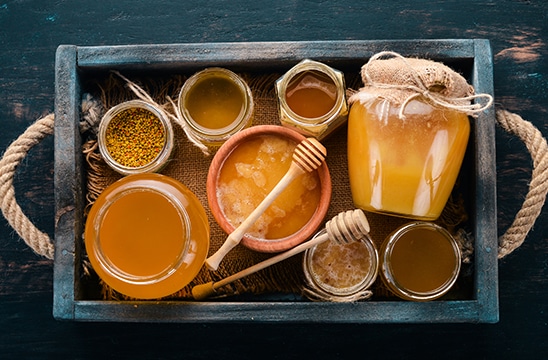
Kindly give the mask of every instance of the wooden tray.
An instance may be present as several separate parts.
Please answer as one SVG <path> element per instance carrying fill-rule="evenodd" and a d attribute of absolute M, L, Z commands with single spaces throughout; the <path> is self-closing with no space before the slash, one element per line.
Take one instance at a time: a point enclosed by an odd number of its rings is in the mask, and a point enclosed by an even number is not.
<path fill-rule="evenodd" d="M 493 94 L 493 74 L 491 49 L 488 40 L 411 40 L 407 41 L 333 41 L 181 44 L 83 47 L 70 45 L 59 45 L 56 56 L 55 144 L 55 194 L 56 208 L 53 315 L 58 319 L 85 321 L 184 322 L 302 322 L 375 323 L 498 322 L 497 233 L 496 219 L 495 124 L 494 108 L 490 108 L 472 121 L 472 131 L 467 160 L 463 166 L 469 174 L 468 180 L 471 227 L 475 250 L 472 267 L 473 272 L 470 296 L 464 299 L 435 301 L 423 303 L 387 300 L 350 303 L 311 302 L 298 296 L 279 295 L 249 296 L 221 301 L 102 301 L 89 298 L 82 280 L 82 236 L 84 225 L 85 188 L 84 161 L 81 151 L 82 139 L 79 129 L 82 82 L 98 72 L 116 70 L 132 72 L 189 73 L 210 66 L 222 66 L 238 71 L 283 73 L 302 59 L 309 58 L 326 63 L 340 70 L 356 72 L 375 53 L 385 50 L 395 51 L 405 56 L 426 57 L 459 69 L 479 93 Z"/>

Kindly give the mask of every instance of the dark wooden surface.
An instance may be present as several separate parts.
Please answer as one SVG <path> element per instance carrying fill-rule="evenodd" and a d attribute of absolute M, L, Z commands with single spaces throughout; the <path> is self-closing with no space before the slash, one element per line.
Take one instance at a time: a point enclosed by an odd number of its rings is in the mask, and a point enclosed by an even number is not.
<path fill-rule="evenodd" d="M 119 1 L 106 5 L 96 2 L 47 2 L 32 0 L 0 2 L 0 152 L 36 119 L 53 111 L 55 50 L 59 44 L 106 45 L 233 41 L 402 39 L 485 38 L 491 41 L 494 57 L 495 96 L 497 104 L 521 115 L 548 136 L 548 3 L 544 1 L 417 1 L 413 2 L 288 1 L 281 2 L 249 1 Z M 52 318 L 52 262 L 35 255 L 12 230 L 4 219 L 0 219 L 0 352 L 2 358 L 122 358 L 126 357 L 153 358 L 233 358 L 296 358 L 304 355 L 343 358 L 348 354 L 377 355 L 386 358 L 405 358 L 414 355 L 447 358 L 546 358 L 548 354 L 548 213 L 545 209 L 522 247 L 499 262 L 500 322 L 494 325 L 456 324 L 385 325 L 379 324 L 296 325 L 278 324 L 118 324 L 58 322 Z M 53 190 L 53 138 L 48 138 L 33 149 L 18 170 L 15 183 L 19 204 L 39 228 L 53 236 L 54 219 Z M 520 140 L 497 129 L 498 230 L 504 232 L 521 206 L 530 178 L 531 160 Z"/>

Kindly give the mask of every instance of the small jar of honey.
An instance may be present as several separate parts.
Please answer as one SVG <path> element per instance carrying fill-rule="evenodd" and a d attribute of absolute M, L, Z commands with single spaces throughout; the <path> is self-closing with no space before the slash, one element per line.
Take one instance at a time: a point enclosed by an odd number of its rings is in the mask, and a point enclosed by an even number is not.
<path fill-rule="evenodd" d="M 303 270 L 307 284 L 305 294 L 314 300 L 324 300 L 338 302 L 355 301 L 368 298 L 373 294 L 369 289 L 377 277 L 379 260 L 377 250 L 370 238 L 363 238 L 349 243 L 341 244 L 331 239 L 318 244 L 311 248 L 306 250 L 303 260 Z M 326 229 L 322 229 L 313 238 L 319 237 L 326 233 Z"/>
<path fill-rule="evenodd" d="M 381 276 L 384 282 L 393 293 L 402 299 L 416 301 L 427 301 L 439 298 L 448 292 L 457 280 L 461 265 L 461 251 L 455 240 L 447 230 L 433 223 L 419 221 L 417 222 L 409 223 L 399 228 L 387 237 L 381 247 Z"/>
<path fill-rule="evenodd" d="M 198 199 L 189 189 L 175 179 L 159 174 L 148 173 L 126 176 L 106 188 L 94 203 L 87 217 L 84 236 L 86 249 L 91 265 L 100 278 L 114 290 L 129 297 L 143 299 L 154 299 L 171 295 L 192 281 L 201 268 L 209 250 L 209 225 L 206 213 Z"/>
<path fill-rule="evenodd" d="M 277 93 L 280 119 L 281 124 L 294 129 L 306 136 L 311 136 L 321 140 L 345 123 L 347 119 L 348 109 L 345 92 L 345 81 L 343 73 L 324 64 L 309 59 L 305 59 L 296 65 L 276 81 L 275 88 Z"/>
<path fill-rule="evenodd" d="M 116 171 L 123 175 L 157 172 L 163 168 L 170 158 L 174 147 L 174 133 L 170 121 L 165 117 L 164 113 L 152 105 L 140 100 L 131 100 L 112 107 L 102 118 L 98 130 L 98 146 L 102 157 L 107 164 Z"/>
<path fill-rule="evenodd" d="M 251 90 L 245 81 L 238 75 L 227 69 L 215 67 L 205 69 L 193 75 L 187 79 L 181 89 L 178 102 L 179 110 L 184 121 L 188 125 L 188 129 L 193 136 L 206 146 L 218 147 L 233 135 L 251 125 L 253 118 L 254 103 Z"/>

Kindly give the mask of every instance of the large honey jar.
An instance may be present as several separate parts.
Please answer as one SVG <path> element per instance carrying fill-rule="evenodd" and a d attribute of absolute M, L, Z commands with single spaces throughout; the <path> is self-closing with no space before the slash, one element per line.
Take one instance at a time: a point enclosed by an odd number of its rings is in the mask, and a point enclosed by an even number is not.
<path fill-rule="evenodd" d="M 355 206 L 364 210 L 423 220 L 433 220 L 439 217 L 454 187 L 467 147 L 470 131 L 469 113 L 477 110 L 475 106 L 470 106 L 470 100 L 473 96 L 473 89 L 463 77 L 444 65 L 427 60 L 396 57 L 388 59 L 376 59 L 362 67 L 362 76 L 365 86 L 350 97 L 351 107 L 348 122 L 348 159 L 350 186 Z"/>
<path fill-rule="evenodd" d="M 129 175 L 112 184 L 104 190 L 92 206 L 87 218 L 84 238 L 87 255 L 93 268 L 100 278 L 113 289 L 131 298 L 150 299 L 159 298 L 170 295 L 184 287 L 196 276 L 203 264 L 209 248 L 209 224 L 206 213 L 198 199 L 186 186 L 176 180 L 164 175 L 150 173 L 144 174 Z"/>

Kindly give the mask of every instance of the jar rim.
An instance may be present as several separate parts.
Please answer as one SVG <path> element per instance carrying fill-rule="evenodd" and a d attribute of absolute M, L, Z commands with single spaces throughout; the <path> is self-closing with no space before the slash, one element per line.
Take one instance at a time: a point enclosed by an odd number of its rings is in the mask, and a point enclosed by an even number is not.
<path fill-rule="evenodd" d="M 405 299 L 420 301 L 427 301 L 436 299 L 446 294 L 456 282 L 460 272 L 462 255 L 459 247 L 455 239 L 448 230 L 434 223 L 425 221 L 416 221 L 405 224 L 394 231 L 386 238 L 381 251 L 382 262 L 381 271 L 383 278 L 391 290 L 397 295 Z M 404 235 L 416 229 L 425 229 L 437 232 L 451 245 L 455 259 L 455 266 L 447 280 L 438 287 L 429 291 L 417 291 L 407 288 L 398 282 L 393 273 L 390 259 L 394 248 L 399 239 Z"/>
<path fill-rule="evenodd" d="M 174 146 L 174 132 L 170 121 L 164 116 L 163 112 L 153 105 L 141 100 L 130 100 L 114 106 L 107 111 L 102 118 L 99 124 L 98 135 L 97 135 L 100 154 L 108 165 L 120 174 L 125 175 L 153 172 L 159 171 L 166 164 L 170 157 Z M 107 131 L 110 123 L 117 115 L 132 108 L 144 109 L 150 111 L 160 122 L 165 134 L 164 142 L 160 151 L 150 162 L 141 166 L 134 167 L 123 165 L 116 161 L 108 149 L 106 142 Z"/>

